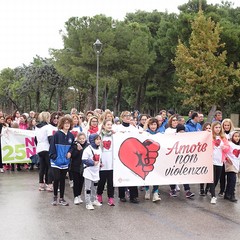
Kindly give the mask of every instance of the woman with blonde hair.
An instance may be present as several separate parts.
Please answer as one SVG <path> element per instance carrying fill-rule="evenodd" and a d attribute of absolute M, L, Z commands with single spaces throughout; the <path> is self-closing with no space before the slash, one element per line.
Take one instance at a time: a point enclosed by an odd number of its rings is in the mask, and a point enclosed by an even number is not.
<path fill-rule="evenodd" d="M 231 132 L 234 131 L 234 126 L 231 120 L 232 119 L 227 118 L 223 120 L 221 124 L 222 130 L 224 132 L 225 136 L 226 137 L 229 142 L 230 140 Z M 220 191 L 218 195 L 219 197 L 223 197 L 225 192 L 226 186 L 226 177 L 225 166 L 225 162 L 223 165 L 220 181 Z"/>
<path fill-rule="evenodd" d="M 48 134 L 48 129 L 49 129 L 48 125 L 50 121 L 50 116 L 51 116 L 49 112 L 41 112 L 38 117 L 39 121 L 35 128 L 36 136 L 37 148 L 36 148 L 39 159 L 40 168 L 39 171 L 39 191 L 43 191 L 45 190 L 52 191 L 52 182 L 50 168 L 49 149 L 50 143 L 49 145 Z"/>

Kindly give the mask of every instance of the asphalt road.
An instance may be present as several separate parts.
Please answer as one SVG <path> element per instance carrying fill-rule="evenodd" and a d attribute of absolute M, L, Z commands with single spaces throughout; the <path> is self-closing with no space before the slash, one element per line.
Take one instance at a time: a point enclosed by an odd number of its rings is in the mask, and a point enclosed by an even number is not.
<path fill-rule="evenodd" d="M 160 186 L 160 190 L 162 201 L 154 204 L 151 200 L 144 200 L 144 192 L 140 192 L 140 204 L 122 203 L 118 201 L 116 191 L 116 206 L 112 207 L 108 206 L 106 192 L 104 192 L 104 202 L 102 207 L 95 207 L 94 211 L 86 210 L 85 204 L 77 205 L 73 205 L 73 194 L 67 179 L 65 198 L 71 205 L 67 207 L 59 206 L 52 206 L 51 203 L 53 194 L 48 192 L 38 192 L 38 171 L 29 172 L 27 169 L 20 172 L 6 172 L 0 174 L 0 219 L 1 223 L 0 240 L 13 240 L 17 239 L 24 240 L 53 240 L 57 239 L 100 240 L 120 240 L 124 239 L 128 240 L 190 239 L 198 240 L 207 239 L 228 240 L 240 238 L 240 186 L 236 186 L 236 195 L 239 200 L 237 204 L 219 197 L 216 205 L 211 205 L 209 196 L 203 197 L 199 196 L 199 185 L 192 185 L 191 190 L 196 194 L 193 200 L 186 198 L 182 189 L 176 199 L 169 196 L 169 186 Z"/>

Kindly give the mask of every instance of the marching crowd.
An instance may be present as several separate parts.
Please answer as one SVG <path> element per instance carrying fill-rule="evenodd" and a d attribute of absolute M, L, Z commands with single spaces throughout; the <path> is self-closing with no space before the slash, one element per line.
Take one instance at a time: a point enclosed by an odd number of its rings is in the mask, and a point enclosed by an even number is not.
<path fill-rule="evenodd" d="M 102 195 L 106 184 L 108 200 L 108 205 L 114 206 L 113 165 L 113 159 L 112 136 L 117 132 L 131 132 L 135 134 L 166 134 L 186 132 L 209 131 L 212 133 L 213 150 L 213 182 L 206 184 L 201 183 L 199 186 L 200 190 L 199 194 L 202 196 L 211 195 L 211 204 L 216 204 L 217 200 L 217 196 L 236 203 L 235 190 L 240 163 L 240 133 L 234 130 L 233 122 L 227 118 L 222 120 L 222 111 L 216 111 L 212 122 L 204 122 L 204 117 L 202 113 L 191 110 L 186 123 L 184 117 L 174 113 L 174 110 L 161 110 L 157 116 L 152 117 L 147 114 L 141 114 L 137 111 L 123 111 L 119 117 L 114 116 L 110 110 L 103 111 L 98 109 L 84 113 L 79 112 L 74 107 L 70 113 L 65 115 L 61 112 L 42 112 L 38 114 L 33 111 L 21 114 L 17 109 L 12 115 L 7 115 L 0 111 L 0 133 L 4 127 L 18 128 L 35 131 L 35 139 L 37 154 L 31 157 L 32 163 L 28 164 L 2 164 L 2 152 L 0 150 L 0 172 L 20 170 L 24 167 L 32 170 L 35 163 L 39 169 L 39 191 L 46 191 L 53 192 L 53 197 L 52 206 L 58 205 L 67 206 L 70 204 L 64 200 L 65 184 L 65 180 L 68 173 L 69 183 L 73 189 L 73 201 L 75 205 L 85 202 L 87 210 L 93 210 L 95 206 L 101 206 L 103 201 Z M 121 202 L 126 202 L 129 194 L 129 199 L 131 203 L 139 203 L 138 196 L 138 190 L 145 190 L 145 200 L 150 200 L 152 191 L 152 201 L 157 202 L 161 200 L 159 192 L 159 185 L 154 186 L 136 187 L 118 187 L 118 197 Z M 186 198 L 193 198 L 195 194 L 191 192 L 190 184 L 183 184 L 186 194 Z M 178 185 L 170 185 L 170 197 L 177 197 Z M 216 186 L 220 180 L 220 189 L 218 194 L 215 193 Z M 84 194 L 81 193 L 84 188 Z"/>

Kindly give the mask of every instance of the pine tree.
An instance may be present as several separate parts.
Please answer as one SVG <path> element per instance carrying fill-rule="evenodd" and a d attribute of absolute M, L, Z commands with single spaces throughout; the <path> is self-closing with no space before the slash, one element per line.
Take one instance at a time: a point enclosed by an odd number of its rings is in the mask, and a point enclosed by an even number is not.
<path fill-rule="evenodd" d="M 192 31 L 189 41 L 189 46 L 185 46 L 180 40 L 176 51 L 176 56 L 173 62 L 176 68 L 176 75 L 178 79 L 178 85 L 175 90 L 184 95 L 184 99 L 183 104 L 193 106 L 201 111 L 205 110 L 214 109 L 233 94 L 234 87 L 239 86 L 239 70 L 234 69 L 233 65 L 227 66 L 226 61 L 227 53 L 224 49 L 224 43 L 220 43 L 220 34 L 222 29 L 218 23 L 216 25 L 210 18 L 206 18 L 201 10 L 200 10 L 191 25 Z"/>

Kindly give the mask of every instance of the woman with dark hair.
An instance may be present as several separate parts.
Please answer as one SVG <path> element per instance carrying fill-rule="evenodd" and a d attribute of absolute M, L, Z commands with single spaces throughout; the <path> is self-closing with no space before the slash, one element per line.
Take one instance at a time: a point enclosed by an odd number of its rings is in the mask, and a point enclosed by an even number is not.
<path fill-rule="evenodd" d="M 65 179 L 68 169 L 70 161 L 71 153 L 69 152 L 70 148 L 74 142 L 74 137 L 72 133 L 69 131 L 71 130 L 73 125 L 72 118 L 69 116 L 65 116 L 60 119 L 58 126 L 58 131 L 54 134 L 50 144 L 49 154 L 53 173 L 53 181 L 54 195 L 52 205 L 55 206 L 59 204 L 63 206 L 67 206 L 69 205 L 64 199 L 65 183 Z M 58 194 L 58 186 L 60 189 L 60 197 L 59 202 L 57 202 Z"/>
<path fill-rule="evenodd" d="M 158 133 L 160 133 L 159 128 L 159 124 L 157 119 L 155 118 L 151 118 L 147 120 L 147 127 L 146 132 L 152 135 L 154 135 Z M 155 202 L 162 200 L 161 199 L 159 196 L 158 185 L 154 185 L 152 190 L 153 198 L 152 196 L 152 201 Z M 150 191 L 149 186 L 145 186 L 145 191 L 146 191 L 145 195 L 145 199 L 148 200 L 150 200 Z"/>

